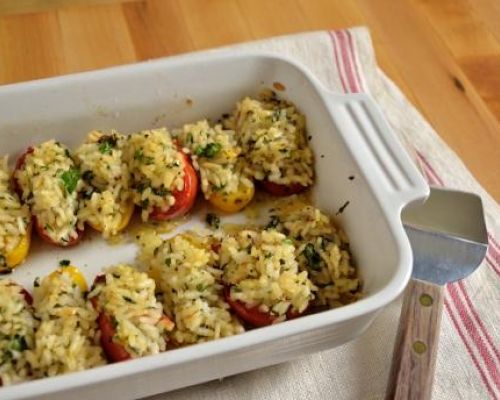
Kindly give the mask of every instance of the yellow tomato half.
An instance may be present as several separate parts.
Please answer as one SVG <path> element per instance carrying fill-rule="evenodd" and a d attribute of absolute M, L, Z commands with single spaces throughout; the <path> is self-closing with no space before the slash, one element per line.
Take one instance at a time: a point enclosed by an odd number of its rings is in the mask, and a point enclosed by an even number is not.
<path fill-rule="evenodd" d="M 243 209 L 252 199 L 254 195 L 255 189 L 253 183 L 249 186 L 240 184 L 237 191 L 233 193 L 224 194 L 216 192 L 211 195 L 208 201 L 214 206 L 220 210 L 229 213 L 235 213 Z"/>
<path fill-rule="evenodd" d="M 31 242 L 31 236 L 32 226 L 30 223 L 27 228 L 26 233 L 21 239 L 18 245 L 10 252 L 6 256 L 6 263 L 9 268 L 13 269 L 24 261 L 28 254 Z"/>

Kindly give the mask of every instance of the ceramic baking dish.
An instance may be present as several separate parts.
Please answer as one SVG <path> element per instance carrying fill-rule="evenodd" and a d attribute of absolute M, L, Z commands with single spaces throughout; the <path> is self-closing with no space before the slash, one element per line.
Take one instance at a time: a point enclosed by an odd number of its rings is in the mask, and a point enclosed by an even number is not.
<path fill-rule="evenodd" d="M 354 304 L 211 342 L 166 352 L 162 354 L 57 377 L 40 380 L 0 389 L 0 399 L 85 399 L 108 398 L 131 399 L 171 390 L 285 361 L 301 355 L 341 345 L 363 333 L 380 310 L 400 294 L 409 280 L 412 262 L 411 249 L 399 217 L 403 206 L 428 196 L 428 187 L 406 154 L 371 98 L 365 95 L 340 95 L 327 91 L 307 70 L 288 59 L 261 53 L 235 55 L 225 51 L 182 56 L 99 71 L 0 87 L 0 148 L 2 154 L 17 155 L 28 146 L 54 137 L 70 146 L 78 145 L 89 130 L 96 128 L 114 128 L 126 133 L 157 126 L 173 127 L 205 117 L 215 119 L 232 108 L 238 99 L 279 83 L 286 88 L 280 95 L 294 102 L 307 117 L 308 130 L 315 155 L 316 181 L 312 194 L 317 206 L 333 214 L 344 208 L 337 218 L 351 239 L 351 247 L 363 281 L 365 297 Z M 118 262 L 133 262 L 135 253 L 134 244 L 111 245 L 94 236 L 73 249 L 55 249 L 35 243 L 27 262 L 10 276 L 31 290 L 34 278 L 49 273 L 61 259 L 69 259 L 83 270 L 89 281 L 105 266 Z M 191 224 L 199 223 L 201 213 L 193 216 Z"/>

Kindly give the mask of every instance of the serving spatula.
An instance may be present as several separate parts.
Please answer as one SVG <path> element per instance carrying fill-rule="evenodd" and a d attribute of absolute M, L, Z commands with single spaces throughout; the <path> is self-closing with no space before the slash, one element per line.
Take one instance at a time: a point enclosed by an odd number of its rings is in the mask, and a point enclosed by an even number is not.
<path fill-rule="evenodd" d="M 424 204 L 403 210 L 402 219 L 412 247 L 414 258 L 412 278 L 405 292 L 386 395 L 386 399 L 429 399 L 431 395 L 444 297 L 444 285 L 467 277 L 479 266 L 485 256 L 487 248 L 487 237 L 482 204 L 480 197 L 474 194 L 452 190 L 431 188 L 430 196 Z"/>

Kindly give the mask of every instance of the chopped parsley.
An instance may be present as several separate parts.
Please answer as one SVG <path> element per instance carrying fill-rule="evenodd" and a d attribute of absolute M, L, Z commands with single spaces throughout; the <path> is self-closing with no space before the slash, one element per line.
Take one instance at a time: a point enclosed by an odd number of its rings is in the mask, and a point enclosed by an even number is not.
<path fill-rule="evenodd" d="M 72 194 L 75 190 L 78 184 L 78 182 L 80 178 L 80 172 L 78 169 L 74 168 L 70 168 L 70 169 L 66 171 L 61 174 L 61 178 L 63 185 L 66 190 L 68 194 Z"/>
<path fill-rule="evenodd" d="M 153 163 L 154 162 L 154 158 L 149 156 L 145 156 L 142 148 L 137 150 L 136 150 L 134 154 L 134 160 L 136 160 L 147 165 L 149 165 Z"/>
<path fill-rule="evenodd" d="M 309 243 L 305 246 L 305 247 L 302 254 L 304 255 L 310 268 L 315 271 L 317 271 L 321 269 L 321 258 L 320 254 L 316 251 L 313 244 Z"/>
<path fill-rule="evenodd" d="M 13 338 L 11 340 L 9 344 L 9 348 L 14 351 L 19 352 L 26 350 L 28 347 L 26 341 L 24 337 L 17 334 L 15 334 Z"/>
<path fill-rule="evenodd" d="M 222 147 L 220 143 L 210 143 L 205 146 L 206 147 L 198 146 L 194 151 L 197 156 L 202 156 L 208 158 L 212 158 L 216 156 L 220 151 Z"/>
<path fill-rule="evenodd" d="M 98 148 L 100 153 L 105 154 L 111 154 L 113 147 L 110 142 L 106 141 L 102 141 L 104 142 L 100 143 Z"/>
<path fill-rule="evenodd" d="M 214 213 L 207 213 L 206 216 L 206 223 L 213 229 L 219 229 L 220 225 L 220 219 L 218 215 Z"/>
<path fill-rule="evenodd" d="M 275 215 L 271 215 L 268 224 L 266 225 L 266 229 L 272 229 L 277 227 L 281 221 L 280 221 L 279 217 Z"/>
<path fill-rule="evenodd" d="M 197 284 L 196 289 L 199 292 L 203 292 L 205 290 L 205 286 L 204 285 L 200 283 L 201 284 Z"/>
<path fill-rule="evenodd" d="M 65 267 L 69 266 L 71 262 L 67 259 L 64 259 L 60 261 L 59 264 L 60 267 Z"/>

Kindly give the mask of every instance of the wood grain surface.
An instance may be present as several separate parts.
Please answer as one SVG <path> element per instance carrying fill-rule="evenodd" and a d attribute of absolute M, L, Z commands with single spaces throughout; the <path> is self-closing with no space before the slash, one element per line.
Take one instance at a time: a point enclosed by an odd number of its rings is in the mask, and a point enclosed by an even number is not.
<path fill-rule="evenodd" d="M 496 199 L 500 201 L 500 1 L 496 0 L 145 0 L 141 1 L 95 0 L 0 0 L 0 84 L 17 82 L 104 67 L 300 31 L 339 28 L 365 24 L 371 29 L 379 63 L 388 75 L 397 83 L 443 138 L 458 154 L 481 183 Z"/>
<path fill-rule="evenodd" d="M 396 337 L 391 368 L 386 395 L 386 400 L 429 400 L 431 397 L 434 375 L 444 297 L 444 287 L 413 279 L 408 285 L 405 291 L 397 335 Z"/>

